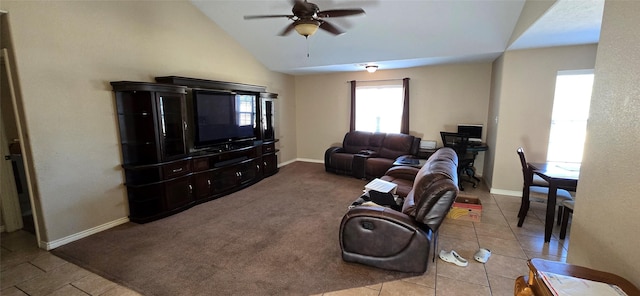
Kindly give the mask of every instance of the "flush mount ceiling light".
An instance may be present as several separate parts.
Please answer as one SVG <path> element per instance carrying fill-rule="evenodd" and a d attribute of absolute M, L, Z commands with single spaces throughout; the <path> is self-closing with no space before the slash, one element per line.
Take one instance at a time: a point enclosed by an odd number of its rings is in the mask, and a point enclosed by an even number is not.
<path fill-rule="evenodd" d="M 377 71 L 378 67 L 377 65 L 369 65 L 365 66 L 365 68 L 369 73 L 373 73 Z"/>
<path fill-rule="evenodd" d="M 320 25 L 320 21 L 310 20 L 299 20 L 295 24 L 294 29 L 301 35 L 305 37 L 307 37 L 313 35 L 318 29 Z"/>

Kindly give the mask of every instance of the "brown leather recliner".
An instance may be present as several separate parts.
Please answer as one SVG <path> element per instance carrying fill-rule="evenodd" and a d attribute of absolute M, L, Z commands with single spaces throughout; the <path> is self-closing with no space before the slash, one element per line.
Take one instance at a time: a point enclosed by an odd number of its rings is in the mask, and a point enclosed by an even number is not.
<path fill-rule="evenodd" d="M 401 172 L 405 176 L 412 176 L 408 171 L 416 172 L 412 188 L 406 196 L 401 212 L 379 206 L 358 206 L 349 210 L 342 219 L 339 237 L 343 260 L 364 264 L 384 269 L 415 273 L 424 273 L 427 268 L 431 242 L 434 235 L 445 218 L 458 194 L 457 171 L 458 160 L 455 151 L 449 148 L 441 148 L 429 158 L 426 164 L 419 170 L 407 168 L 407 171 Z M 398 173 L 402 169 L 392 168 L 386 174 Z"/>
<path fill-rule="evenodd" d="M 383 176 L 388 169 L 392 167 L 396 159 L 401 156 L 411 156 L 416 155 L 419 147 L 420 138 L 410 135 L 404 134 L 382 133 L 376 133 L 356 131 L 346 133 L 341 147 L 330 147 L 325 152 L 325 168 L 327 172 L 347 175 L 351 175 L 358 178 L 371 179 Z"/>

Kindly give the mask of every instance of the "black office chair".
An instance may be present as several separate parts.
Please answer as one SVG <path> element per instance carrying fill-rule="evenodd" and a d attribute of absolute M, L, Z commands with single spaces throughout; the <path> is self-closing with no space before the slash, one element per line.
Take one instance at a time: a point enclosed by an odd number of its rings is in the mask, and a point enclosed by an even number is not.
<path fill-rule="evenodd" d="M 449 147 L 455 150 L 458 156 L 459 160 L 457 172 L 458 174 L 458 183 L 459 190 L 464 191 L 464 187 L 462 186 L 462 182 L 468 182 L 472 184 L 475 189 L 478 183 L 474 180 L 480 180 L 475 177 L 475 169 L 474 167 L 475 155 L 466 151 L 469 145 L 469 137 L 467 134 L 463 134 L 446 132 L 440 132 L 444 148 L 445 147 Z M 470 178 L 461 178 L 465 174 Z"/>

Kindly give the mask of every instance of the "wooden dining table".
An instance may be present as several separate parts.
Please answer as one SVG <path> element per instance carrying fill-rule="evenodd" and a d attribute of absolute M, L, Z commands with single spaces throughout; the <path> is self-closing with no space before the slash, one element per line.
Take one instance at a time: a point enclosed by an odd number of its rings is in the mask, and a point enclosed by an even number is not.
<path fill-rule="evenodd" d="M 557 189 L 560 188 L 566 189 L 570 191 L 575 191 L 578 182 L 580 170 L 580 165 L 571 163 L 549 162 L 544 163 L 529 163 L 530 166 L 534 173 L 538 175 L 549 183 L 549 187 L 545 221 L 545 235 L 544 242 L 550 242 L 551 237 L 554 224 L 557 195 Z"/>

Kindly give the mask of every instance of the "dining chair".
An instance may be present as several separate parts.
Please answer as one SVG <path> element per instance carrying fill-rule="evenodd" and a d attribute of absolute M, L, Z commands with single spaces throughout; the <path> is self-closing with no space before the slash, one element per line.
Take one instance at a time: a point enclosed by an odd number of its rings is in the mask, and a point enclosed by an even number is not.
<path fill-rule="evenodd" d="M 563 212 L 561 226 L 561 228 L 559 236 L 560 239 L 565 239 L 568 225 L 569 215 L 573 213 L 574 205 L 575 201 L 573 200 L 565 200 L 562 202 Z"/>
<path fill-rule="evenodd" d="M 458 176 L 458 186 L 460 191 L 464 191 L 464 187 L 462 186 L 462 182 L 468 182 L 472 184 L 475 189 L 478 184 L 474 181 L 475 175 L 475 166 L 474 168 L 475 155 L 466 151 L 469 145 L 469 136 L 465 134 L 446 132 L 440 132 L 443 146 L 452 148 L 456 153 L 459 159 L 457 172 Z M 462 178 L 462 174 L 467 174 L 468 178 Z"/>
<path fill-rule="evenodd" d="M 517 152 L 521 163 L 523 176 L 523 189 L 521 201 L 521 204 L 518 215 L 519 220 L 517 226 L 522 227 L 526 216 L 529 209 L 531 200 L 539 202 L 546 202 L 548 197 L 549 190 L 547 182 L 539 176 L 534 173 L 526 159 L 523 147 L 518 147 Z M 558 211 L 558 221 L 561 221 L 562 217 L 562 202 L 565 200 L 573 200 L 572 195 L 565 189 L 557 188 L 557 194 L 556 203 L 560 209 Z"/>

